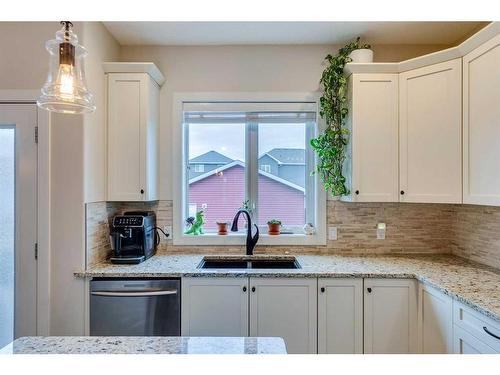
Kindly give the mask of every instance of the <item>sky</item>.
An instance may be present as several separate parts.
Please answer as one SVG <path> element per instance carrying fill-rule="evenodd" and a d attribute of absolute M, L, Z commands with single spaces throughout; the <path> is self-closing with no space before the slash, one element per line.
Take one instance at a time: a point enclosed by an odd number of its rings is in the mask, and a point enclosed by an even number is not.
<path fill-rule="evenodd" d="M 213 150 L 225 155 L 232 159 L 237 159 L 245 162 L 245 124 L 189 124 L 189 160 L 207 152 Z M 274 148 L 298 148 L 305 149 L 305 124 L 259 124 L 259 156 L 269 151 Z"/>

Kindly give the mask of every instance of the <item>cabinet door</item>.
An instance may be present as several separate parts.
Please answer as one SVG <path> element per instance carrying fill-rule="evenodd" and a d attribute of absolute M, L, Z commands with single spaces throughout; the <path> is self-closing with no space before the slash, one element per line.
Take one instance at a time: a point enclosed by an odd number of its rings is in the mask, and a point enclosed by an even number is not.
<path fill-rule="evenodd" d="M 108 129 L 107 137 L 108 145 L 108 200 L 115 201 L 138 201 L 144 199 L 144 194 L 140 191 L 145 189 L 145 140 L 146 118 L 147 74 L 135 74 L 127 73 L 121 74 L 113 73 L 108 75 L 108 121 L 107 125 Z"/>
<path fill-rule="evenodd" d="M 449 354 L 453 353 L 453 301 L 450 297 L 432 287 L 420 284 L 419 287 L 419 340 L 420 352 L 424 354 Z"/>
<path fill-rule="evenodd" d="M 462 152 L 461 129 L 461 58 L 445 62 L 405 72 L 400 74 L 400 186 L 401 192 L 400 201 L 405 202 L 450 203 L 462 203 Z"/>
<path fill-rule="evenodd" d="M 463 202 L 469 204 L 500 205 L 500 148 L 498 144 L 500 137 L 500 34 L 463 58 L 463 127 L 464 140 L 463 147 L 463 181 L 464 191 Z"/>
<path fill-rule="evenodd" d="M 455 324 L 453 329 L 454 333 L 454 354 L 498 354 L 495 350 L 484 343 L 471 334 L 462 329 Z"/>
<path fill-rule="evenodd" d="M 352 354 L 363 353 L 363 279 L 318 279 L 318 353 L 325 354 Z"/>
<path fill-rule="evenodd" d="M 182 278 L 181 335 L 186 336 L 248 336 L 248 278 L 196 278 Z"/>
<path fill-rule="evenodd" d="M 317 279 L 273 278 L 250 278 L 250 335 L 264 337 L 274 336 L 284 338 L 288 353 L 317 353 Z"/>
<path fill-rule="evenodd" d="M 399 200 L 398 153 L 398 74 L 355 74 L 352 78 L 351 126 L 352 130 L 352 200 L 359 202 L 394 202 Z"/>
<path fill-rule="evenodd" d="M 408 354 L 417 353 L 417 288 L 415 280 L 407 279 L 364 279 L 364 353 L 389 354 L 395 353 Z"/>

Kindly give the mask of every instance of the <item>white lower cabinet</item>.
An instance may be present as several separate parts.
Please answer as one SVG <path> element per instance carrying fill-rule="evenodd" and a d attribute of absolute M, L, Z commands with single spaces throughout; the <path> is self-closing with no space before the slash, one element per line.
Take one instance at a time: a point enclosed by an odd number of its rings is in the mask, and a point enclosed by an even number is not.
<path fill-rule="evenodd" d="M 313 278 L 250 278 L 250 336 L 273 336 L 282 337 L 285 341 L 288 353 L 317 353 L 317 279 Z"/>
<path fill-rule="evenodd" d="M 455 300 L 453 302 L 453 308 L 454 354 L 500 354 L 500 323 L 463 304 Z"/>
<path fill-rule="evenodd" d="M 186 336 L 248 336 L 248 329 L 249 325 L 248 318 L 249 309 L 248 286 L 248 278 L 231 278 L 194 277 L 192 278 L 182 278 L 181 311 L 181 335 Z"/>
<path fill-rule="evenodd" d="M 317 353 L 317 278 L 237 278 L 187 277 L 182 279 L 181 332 L 182 336 L 241 336 L 282 337 L 285 341 L 288 353 Z"/>
<path fill-rule="evenodd" d="M 318 279 L 318 353 L 323 354 L 358 354 L 363 353 L 363 279 L 359 278 L 335 279 L 328 278 L 322 279 Z"/>
<path fill-rule="evenodd" d="M 453 301 L 451 297 L 434 288 L 420 283 L 419 288 L 419 317 L 418 322 L 419 348 L 419 352 L 425 354 L 448 354 L 453 353 Z"/>
<path fill-rule="evenodd" d="M 417 285 L 416 280 L 410 279 L 364 279 L 364 353 L 390 354 L 395 353 L 417 353 Z"/>

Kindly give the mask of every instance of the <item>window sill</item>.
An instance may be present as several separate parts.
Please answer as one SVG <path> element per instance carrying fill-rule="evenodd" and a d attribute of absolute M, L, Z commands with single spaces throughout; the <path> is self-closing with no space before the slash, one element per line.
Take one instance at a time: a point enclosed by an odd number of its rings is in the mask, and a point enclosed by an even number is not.
<path fill-rule="evenodd" d="M 245 246 L 246 234 L 241 233 L 224 235 L 219 235 L 216 233 L 207 233 L 207 234 L 195 236 L 191 235 L 181 235 L 173 238 L 174 245 L 215 246 Z M 269 235 L 266 233 L 261 233 L 258 241 L 257 246 L 281 246 L 285 245 L 308 246 L 315 246 L 326 245 L 326 237 L 319 234 L 310 235 L 300 234 L 291 234 Z"/>

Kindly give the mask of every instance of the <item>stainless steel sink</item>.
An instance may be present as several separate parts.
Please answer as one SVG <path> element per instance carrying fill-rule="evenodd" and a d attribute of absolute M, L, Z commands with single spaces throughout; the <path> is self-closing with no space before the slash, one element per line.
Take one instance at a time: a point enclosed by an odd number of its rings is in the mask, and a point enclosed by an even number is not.
<path fill-rule="evenodd" d="M 261 256 L 257 257 L 253 256 L 237 257 L 207 257 L 209 256 L 203 258 L 202 262 L 198 266 L 198 268 L 205 269 L 297 269 L 302 268 L 295 257 L 263 257 Z"/>

